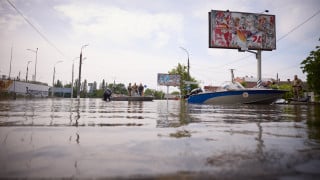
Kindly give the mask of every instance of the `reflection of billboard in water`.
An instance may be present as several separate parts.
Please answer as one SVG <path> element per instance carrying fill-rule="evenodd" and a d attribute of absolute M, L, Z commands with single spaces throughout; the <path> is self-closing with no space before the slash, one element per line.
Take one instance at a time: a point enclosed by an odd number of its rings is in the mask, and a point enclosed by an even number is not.
<path fill-rule="evenodd" d="M 180 75 L 176 75 L 164 74 L 158 73 L 158 75 L 157 79 L 158 85 L 169 86 L 179 86 L 180 84 Z"/>
<path fill-rule="evenodd" d="M 209 14 L 209 48 L 227 48 L 236 49 L 267 50 L 272 50 L 276 49 L 276 40 L 275 19 L 275 15 L 259 14 L 236 12 L 222 11 L 212 10 Z"/>

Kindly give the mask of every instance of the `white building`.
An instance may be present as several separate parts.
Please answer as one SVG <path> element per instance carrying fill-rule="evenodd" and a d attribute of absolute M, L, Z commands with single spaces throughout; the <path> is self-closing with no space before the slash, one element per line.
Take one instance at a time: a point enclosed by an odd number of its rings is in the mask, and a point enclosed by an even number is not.
<path fill-rule="evenodd" d="M 0 88 L 1 92 L 16 93 L 17 95 L 21 95 L 25 96 L 30 95 L 38 97 L 48 97 L 49 93 L 49 90 L 50 86 L 39 84 L 34 84 L 20 81 L 8 80 L 0 80 Z"/>

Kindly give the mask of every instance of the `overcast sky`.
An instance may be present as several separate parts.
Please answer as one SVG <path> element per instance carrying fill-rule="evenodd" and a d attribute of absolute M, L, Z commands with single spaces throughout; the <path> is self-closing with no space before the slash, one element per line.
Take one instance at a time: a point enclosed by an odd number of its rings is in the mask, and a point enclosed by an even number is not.
<path fill-rule="evenodd" d="M 306 80 L 306 75 L 300 70 L 300 64 L 319 43 L 320 33 L 320 0 L 281 0 L 277 1 L 267 0 L 127 0 L 9 0 L 15 6 L 46 39 L 46 40 L 5 0 L 0 0 L 0 74 L 9 75 L 11 48 L 13 46 L 11 77 L 17 77 L 20 71 L 21 78 L 25 79 L 26 74 L 27 62 L 32 61 L 29 66 L 29 79 L 31 79 L 35 69 L 35 53 L 25 50 L 38 48 L 37 80 L 52 85 L 53 70 L 55 63 L 59 61 L 64 61 L 56 65 L 56 79 L 60 80 L 65 84 L 71 82 L 73 60 L 75 60 L 75 77 L 78 77 L 79 56 L 82 45 L 90 44 L 83 49 L 83 56 L 87 58 L 83 63 L 82 74 L 82 80 L 87 79 L 89 83 L 95 81 L 99 83 L 104 79 L 109 83 L 114 81 L 124 83 L 134 82 L 146 84 L 149 88 L 160 89 L 157 85 L 157 73 L 165 73 L 174 68 L 180 63 L 187 65 L 187 54 L 180 47 L 187 49 L 190 55 L 190 74 L 204 85 L 219 85 L 223 82 L 230 80 L 229 68 L 235 69 L 235 77 L 252 76 L 257 76 L 256 60 L 253 54 L 240 52 L 230 49 L 218 49 L 208 48 L 208 13 L 211 9 L 258 13 L 262 12 L 267 9 L 269 13 L 276 16 L 276 35 L 277 39 L 276 50 L 262 52 L 262 78 L 275 78 L 278 72 L 280 80 L 292 79 L 296 73 L 302 80 Z M 316 16 L 307 21 L 311 17 L 318 12 Z"/>

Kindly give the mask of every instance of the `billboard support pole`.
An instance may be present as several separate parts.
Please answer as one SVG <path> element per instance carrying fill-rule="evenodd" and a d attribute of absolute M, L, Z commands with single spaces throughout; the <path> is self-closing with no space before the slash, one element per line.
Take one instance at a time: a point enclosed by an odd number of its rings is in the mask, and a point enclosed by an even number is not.
<path fill-rule="evenodd" d="M 168 103 L 168 101 L 169 90 L 169 86 L 167 86 L 167 98 L 166 99 Z"/>
<path fill-rule="evenodd" d="M 261 73 L 262 75 L 261 70 L 261 54 L 262 50 L 257 50 L 257 52 L 249 50 L 245 50 L 245 52 L 247 52 L 252 53 L 256 55 L 257 63 L 257 87 L 261 87 L 260 86 L 262 82 L 262 78 Z"/>
<path fill-rule="evenodd" d="M 257 85 L 259 88 L 259 83 L 261 83 L 261 78 L 262 80 L 261 73 L 261 50 L 257 50 L 256 56 L 257 62 Z"/>

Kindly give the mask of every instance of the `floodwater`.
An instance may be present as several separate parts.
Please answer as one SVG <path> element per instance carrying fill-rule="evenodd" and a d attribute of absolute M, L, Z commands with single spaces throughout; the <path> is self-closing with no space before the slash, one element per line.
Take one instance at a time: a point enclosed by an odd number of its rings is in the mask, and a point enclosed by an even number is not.
<path fill-rule="evenodd" d="M 0 101 L 0 178 L 53 178 L 88 179 L 113 178 L 200 179 L 318 179 L 320 175 L 320 106 L 314 105 L 205 105 L 192 105 L 179 101 L 127 102 L 105 102 L 99 99 L 24 99 Z"/>

